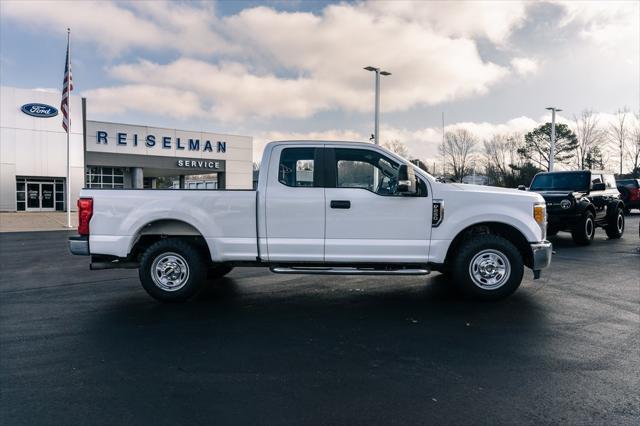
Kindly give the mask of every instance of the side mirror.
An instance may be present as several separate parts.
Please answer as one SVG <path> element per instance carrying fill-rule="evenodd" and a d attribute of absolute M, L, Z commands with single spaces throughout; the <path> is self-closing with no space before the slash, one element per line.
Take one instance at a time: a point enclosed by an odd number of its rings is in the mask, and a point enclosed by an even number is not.
<path fill-rule="evenodd" d="M 398 177 L 397 192 L 403 194 L 408 195 L 412 195 L 417 192 L 416 179 L 413 167 L 409 166 L 405 164 L 401 164 L 398 173 Z"/>
<path fill-rule="evenodd" d="M 523 185 L 518 185 L 518 189 L 517 187 L 518 190 L 526 191 L 526 187 Z"/>
<path fill-rule="evenodd" d="M 591 190 L 594 191 L 602 191 L 606 189 L 606 184 L 604 183 L 594 183 L 592 186 Z"/>

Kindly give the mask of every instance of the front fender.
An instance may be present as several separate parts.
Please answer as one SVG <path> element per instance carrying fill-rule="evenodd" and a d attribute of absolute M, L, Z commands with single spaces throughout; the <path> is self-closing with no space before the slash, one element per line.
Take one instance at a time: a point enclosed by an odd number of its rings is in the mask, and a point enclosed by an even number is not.
<path fill-rule="evenodd" d="M 505 204 L 499 206 L 500 211 L 496 212 L 496 205 L 477 205 L 472 208 L 462 208 L 462 206 L 448 206 L 442 223 L 437 228 L 433 228 L 430 249 L 429 260 L 434 263 L 443 263 L 450 245 L 456 236 L 471 226 L 486 223 L 497 223 L 511 226 L 521 233 L 527 242 L 533 243 L 542 241 L 542 230 L 533 218 L 533 203 L 529 202 L 525 204 L 512 206 Z M 530 204 L 531 213 L 527 211 Z"/>

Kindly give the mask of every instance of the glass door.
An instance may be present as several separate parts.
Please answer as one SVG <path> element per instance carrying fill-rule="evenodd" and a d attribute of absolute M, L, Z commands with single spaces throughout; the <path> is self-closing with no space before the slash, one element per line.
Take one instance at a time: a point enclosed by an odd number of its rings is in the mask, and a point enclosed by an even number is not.
<path fill-rule="evenodd" d="M 43 183 L 27 182 L 26 187 L 26 196 L 27 200 L 26 207 L 26 211 L 55 211 L 55 194 L 54 190 L 55 188 L 53 183 Z"/>
<path fill-rule="evenodd" d="M 27 203 L 26 210 L 36 211 L 40 210 L 40 183 L 27 183 Z"/>
<path fill-rule="evenodd" d="M 54 183 L 41 183 L 40 187 L 41 207 L 40 205 L 41 210 L 53 211 L 55 210 L 54 187 Z"/>

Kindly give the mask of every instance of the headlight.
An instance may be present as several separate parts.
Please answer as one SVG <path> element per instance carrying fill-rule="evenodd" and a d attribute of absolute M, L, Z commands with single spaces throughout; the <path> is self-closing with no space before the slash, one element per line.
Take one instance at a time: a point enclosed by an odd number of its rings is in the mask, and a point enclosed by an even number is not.
<path fill-rule="evenodd" d="M 541 240 L 546 240 L 546 224 L 547 220 L 546 209 L 546 204 L 541 203 L 539 204 L 534 204 L 533 209 L 533 215 L 534 219 L 539 226 L 541 230 L 542 237 Z"/>
<path fill-rule="evenodd" d="M 563 199 L 560 203 L 561 208 L 564 209 L 568 209 L 570 208 L 572 204 L 571 200 L 567 199 Z"/>

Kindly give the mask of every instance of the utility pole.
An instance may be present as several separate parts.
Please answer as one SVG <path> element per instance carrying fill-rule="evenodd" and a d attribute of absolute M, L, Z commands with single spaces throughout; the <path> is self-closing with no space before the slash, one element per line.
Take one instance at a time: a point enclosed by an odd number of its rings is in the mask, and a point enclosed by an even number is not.
<path fill-rule="evenodd" d="M 549 166 L 548 171 L 553 171 L 555 152 L 556 133 L 555 130 L 556 113 L 563 110 L 555 107 L 547 107 L 546 110 L 551 110 L 552 114 L 551 138 L 549 160 Z"/>
<path fill-rule="evenodd" d="M 444 113 L 442 110 L 442 174 L 443 178 L 445 177 L 446 173 L 445 166 L 446 168 L 445 147 L 445 128 Z"/>
<path fill-rule="evenodd" d="M 364 68 L 365 70 L 375 72 L 375 96 L 374 129 L 374 143 L 379 146 L 379 120 L 380 98 L 380 75 L 387 76 L 392 74 L 386 71 L 382 71 L 379 67 L 368 66 Z"/>

